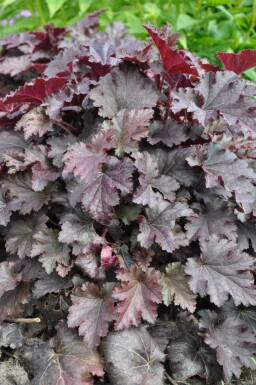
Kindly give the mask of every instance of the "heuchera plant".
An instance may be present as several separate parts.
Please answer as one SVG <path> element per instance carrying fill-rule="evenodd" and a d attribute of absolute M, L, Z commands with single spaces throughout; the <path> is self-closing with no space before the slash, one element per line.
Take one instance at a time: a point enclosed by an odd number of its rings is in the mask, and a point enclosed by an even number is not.
<path fill-rule="evenodd" d="M 104 33 L 98 32 L 97 12 L 68 29 L 46 26 L 44 32 L 38 31 L 7 37 L 0 42 L 3 47 L 0 65 L 1 79 L 0 122 L 0 226 L 1 233 L 0 294 L 0 331 L 3 362 L 7 361 L 14 348 L 19 361 L 11 364 L 26 378 L 20 385 L 84 385 L 101 384 L 124 385 L 203 384 L 217 384 L 221 379 L 228 383 L 234 374 L 238 379 L 243 367 L 254 368 L 253 357 L 256 353 L 256 289 L 254 284 L 256 237 L 256 85 L 243 79 L 241 73 L 256 64 L 255 51 L 245 50 L 237 54 L 217 53 L 225 68 L 221 69 L 176 46 L 177 36 L 167 27 L 161 29 L 145 24 L 150 37 L 145 43 L 127 35 L 119 22 L 109 26 Z M 31 322 L 39 318 L 39 324 L 21 322 Z"/>

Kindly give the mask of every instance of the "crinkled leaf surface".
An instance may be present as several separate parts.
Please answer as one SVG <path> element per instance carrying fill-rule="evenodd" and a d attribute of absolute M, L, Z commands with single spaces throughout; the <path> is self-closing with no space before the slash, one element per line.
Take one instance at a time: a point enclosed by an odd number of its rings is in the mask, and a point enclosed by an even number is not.
<path fill-rule="evenodd" d="M 30 283 L 20 282 L 16 286 L 13 290 L 6 291 L 0 299 L 0 324 L 6 319 L 10 319 L 20 317 L 22 317 L 24 312 L 25 306 L 28 303 L 31 296 L 30 287 Z"/>
<path fill-rule="evenodd" d="M 112 157 L 104 167 L 95 180 L 89 184 L 88 183 L 84 191 L 82 201 L 83 208 L 90 213 L 93 218 L 103 223 L 107 223 L 112 218 L 114 211 L 113 207 L 119 204 L 120 198 L 119 199 L 118 189 L 124 194 L 130 193 L 132 187 L 132 183 L 131 179 L 134 168 L 133 163 L 130 159 L 127 158 L 120 160 L 116 158 Z"/>
<path fill-rule="evenodd" d="M 109 324 L 112 321 L 116 318 L 113 300 L 111 296 L 113 284 L 109 283 L 106 284 L 101 288 L 92 283 L 87 283 L 75 291 L 74 295 L 71 296 L 72 304 L 69 309 L 68 322 L 68 327 L 79 327 L 79 334 L 84 337 L 86 344 L 93 349 L 100 343 L 100 338 L 107 335 Z"/>
<path fill-rule="evenodd" d="M 17 253 L 20 258 L 31 255 L 32 246 L 34 241 L 34 235 L 46 227 L 46 223 L 48 219 L 46 215 L 42 213 L 38 214 L 35 214 L 28 216 L 23 219 L 20 219 L 12 223 L 5 237 L 6 243 L 6 250 L 12 254 Z"/>
<path fill-rule="evenodd" d="M 256 109 L 256 104 L 252 97 L 255 93 L 255 85 L 252 83 L 247 83 L 240 79 L 238 75 L 231 71 L 219 72 L 208 72 L 202 76 L 200 83 L 194 88 L 183 88 L 174 92 L 174 100 L 172 106 L 173 112 L 178 112 L 185 108 L 188 112 L 192 112 L 195 118 L 204 126 L 212 119 L 216 118 L 219 112 L 229 125 L 233 125 L 238 124 L 244 133 L 248 132 L 255 134 Z"/>
<path fill-rule="evenodd" d="M 15 274 L 14 269 L 14 265 L 16 265 L 12 262 L 6 262 L 6 261 L 0 263 L 0 297 L 7 291 L 12 290 L 16 287 L 17 283 L 21 280 L 21 275 L 17 274 Z"/>
<path fill-rule="evenodd" d="M 156 203 L 155 208 L 146 209 L 147 218 L 144 217 L 140 225 L 140 233 L 138 236 L 138 240 L 143 247 L 150 247 L 155 241 L 159 244 L 163 250 L 170 252 L 181 246 L 186 246 L 188 242 L 184 232 L 179 228 L 175 227 L 175 221 L 179 218 L 193 215 L 193 212 L 186 203 L 177 202 L 171 203 L 161 199 L 155 201 Z"/>
<path fill-rule="evenodd" d="M 42 108 L 37 107 L 28 112 L 22 116 L 22 117 L 18 122 L 15 127 L 16 130 L 19 130 L 23 129 L 24 131 L 24 135 L 25 139 L 27 139 L 34 135 L 42 136 L 47 132 L 53 131 L 53 124 Z"/>
<path fill-rule="evenodd" d="M 1 132 L 0 133 L 0 161 L 1 163 L 4 159 L 4 154 L 7 152 L 17 153 L 22 153 L 25 149 L 29 147 L 29 143 L 25 141 L 22 135 L 13 131 L 3 131 Z"/>
<path fill-rule="evenodd" d="M 140 184 L 139 188 L 134 192 L 133 202 L 140 204 L 147 205 L 154 208 L 158 193 L 153 190 L 156 189 L 162 193 L 165 199 L 168 199 L 171 203 L 175 198 L 175 192 L 180 186 L 178 182 L 173 179 L 169 176 L 165 175 L 160 175 L 158 168 L 158 165 L 155 159 L 152 158 L 148 152 L 143 152 L 135 156 L 135 165 L 140 173 L 140 179 L 139 177 Z"/>
<path fill-rule="evenodd" d="M 33 244 L 30 256 L 32 257 L 39 256 L 39 260 L 42 264 L 48 274 L 49 274 L 55 269 L 57 264 L 67 266 L 69 262 L 70 257 L 69 252 L 70 254 L 70 247 L 66 244 L 59 241 L 58 237 L 59 233 L 58 230 L 51 229 L 47 228 L 40 231 L 35 234 L 33 238 L 35 242 Z"/>
<path fill-rule="evenodd" d="M 113 332 L 108 335 L 102 345 L 105 359 L 107 363 L 107 372 L 112 383 L 118 385 L 164 385 L 164 368 L 161 362 L 165 361 L 165 356 L 160 348 L 144 327 L 140 327 L 117 332 Z M 129 344 L 125 343 L 129 340 Z"/>
<path fill-rule="evenodd" d="M 149 125 L 149 133 L 148 142 L 152 145 L 154 145 L 161 142 L 167 146 L 172 147 L 186 141 L 188 137 L 185 131 L 185 127 L 171 119 L 169 119 L 164 123 L 160 121 L 156 121 Z"/>
<path fill-rule="evenodd" d="M 100 376 L 103 376 L 102 362 L 99 354 L 90 350 L 85 344 L 82 338 L 78 337 L 75 331 L 68 329 L 64 321 L 62 321 L 58 324 L 57 331 L 58 331 L 57 335 L 48 342 L 41 346 L 28 349 L 23 355 L 25 366 L 29 368 L 34 375 L 30 385 L 51 385 L 55 384 L 68 385 L 92 385 L 93 381 L 90 377 L 89 373 Z"/>
<path fill-rule="evenodd" d="M 13 204 L 20 205 L 20 214 L 29 214 L 33 211 L 37 212 L 46 204 L 48 203 L 51 197 L 51 193 L 56 190 L 56 186 L 54 183 L 50 183 L 41 191 L 34 191 L 32 184 L 32 176 L 28 173 L 24 174 L 17 174 L 11 178 L 7 178 L 3 180 L 3 184 L 9 192 L 9 196 L 14 199 L 12 199 Z"/>
<path fill-rule="evenodd" d="M 174 262 L 168 265 L 167 265 L 165 273 L 162 274 L 160 282 L 162 287 L 163 299 L 164 305 L 168 306 L 174 301 L 175 305 L 188 310 L 192 313 L 195 311 L 196 305 L 196 297 L 189 287 L 188 282 L 188 276 L 186 276 L 183 265 L 179 262 Z"/>
<path fill-rule="evenodd" d="M 209 293 L 212 302 L 218 306 L 223 305 L 228 298 L 229 293 L 231 295 L 236 305 L 243 304 L 246 306 L 256 304 L 256 288 L 254 284 L 253 276 L 250 270 L 254 262 L 252 257 L 241 251 L 236 243 L 225 239 L 220 239 L 215 234 L 206 241 L 201 241 L 201 255 L 199 259 L 189 258 L 187 262 L 185 272 L 191 276 L 189 284 L 194 293 L 198 293 L 203 297 Z"/>
<path fill-rule="evenodd" d="M 118 156 L 124 153 L 130 153 L 138 149 L 138 141 L 142 138 L 147 137 L 148 133 L 148 127 L 149 121 L 152 117 L 153 113 L 152 109 L 133 110 L 129 110 L 123 109 L 116 114 L 112 119 L 110 123 L 106 123 L 113 129 L 114 135 L 113 133 L 114 144 L 116 148 L 115 152 Z"/>
<path fill-rule="evenodd" d="M 256 174 L 246 161 L 237 157 L 233 152 L 221 148 L 218 144 L 212 143 L 209 145 L 205 146 L 196 147 L 193 155 L 187 158 L 188 161 L 191 166 L 201 166 L 205 172 L 206 184 L 207 189 L 219 185 L 221 179 L 227 191 L 235 192 L 235 199 L 243 208 L 246 213 L 249 213 L 252 209 L 256 198 L 255 187 L 251 181 L 256 181 Z"/>
<path fill-rule="evenodd" d="M 144 108 L 149 108 L 154 107 L 158 98 L 158 93 L 151 82 L 140 73 L 137 66 L 127 63 L 115 68 L 112 72 L 104 77 L 94 89 L 90 91 L 89 96 L 93 101 L 95 107 L 100 107 L 99 114 L 103 117 L 111 118 L 121 110 L 126 109 L 131 110 L 135 109 L 140 110 Z"/>
<path fill-rule="evenodd" d="M 67 289 L 73 286 L 73 284 L 70 276 L 62 277 L 61 277 L 55 272 L 49 274 L 45 271 L 43 269 L 38 275 L 39 279 L 35 282 L 32 293 L 33 293 L 33 298 L 37 299 L 42 297 L 46 294 L 51 293 L 58 293 L 62 291 L 63 289 Z"/>
<path fill-rule="evenodd" d="M 79 241 L 85 244 L 92 242 L 93 243 L 99 243 L 101 239 L 94 229 L 92 221 L 90 217 L 86 214 L 76 210 L 72 213 L 67 213 L 61 220 L 61 230 L 59 233 L 59 241 L 64 243 L 71 244 L 75 241 Z"/>
<path fill-rule="evenodd" d="M 231 208 L 227 206 L 225 202 L 216 200 L 211 203 L 212 204 L 204 205 L 198 203 L 191 206 L 198 215 L 197 217 L 192 217 L 188 219 L 188 222 L 185 226 L 187 233 L 188 238 L 192 240 L 201 239 L 208 239 L 210 236 L 215 234 L 221 237 L 225 237 L 231 240 L 236 241 L 237 235 L 237 227 L 235 223 L 236 218 Z"/>
<path fill-rule="evenodd" d="M 64 176 L 71 172 L 73 172 L 75 176 L 78 176 L 83 179 L 89 182 L 94 180 L 102 164 L 107 161 L 108 158 L 105 149 L 111 148 L 111 136 L 107 133 L 100 133 L 93 138 L 90 144 L 81 143 L 77 143 L 69 147 L 64 157 L 65 166 L 64 171 Z"/>
<path fill-rule="evenodd" d="M 131 325 L 137 326 L 141 321 L 142 319 L 150 323 L 154 323 L 157 316 L 156 310 L 157 306 L 156 304 L 161 302 L 161 291 L 159 282 L 160 274 L 157 270 L 151 268 L 144 272 L 138 267 L 134 266 L 129 269 L 120 269 L 116 277 L 123 282 L 120 287 L 116 287 L 113 292 L 113 297 L 119 300 L 116 311 L 118 315 L 115 324 L 115 329 L 119 330 L 127 328 Z"/>
<path fill-rule="evenodd" d="M 206 329 L 206 333 L 205 342 L 214 349 L 216 349 L 218 362 L 223 366 L 224 378 L 226 382 L 230 381 L 233 373 L 238 379 L 241 373 L 242 365 L 253 369 L 254 365 L 251 358 L 256 353 L 256 343 L 254 334 L 246 327 L 243 321 L 229 317 L 219 323 L 215 322 L 217 321 L 216 313 L 209 311 L 200 311 L 201 318 L 200 323 L 201 328 Z"/>
<path fill-rule="evenodd" d="M 0 186 L 0 225 L 6 226 L 7 224 L 8 223 L 9 223 L 12 212 L 18 210 L 20 207 L 20 203 L 18 202 L 14 202 L 7 197 L 6 190 L 4 187 L 5 186 Z"/>

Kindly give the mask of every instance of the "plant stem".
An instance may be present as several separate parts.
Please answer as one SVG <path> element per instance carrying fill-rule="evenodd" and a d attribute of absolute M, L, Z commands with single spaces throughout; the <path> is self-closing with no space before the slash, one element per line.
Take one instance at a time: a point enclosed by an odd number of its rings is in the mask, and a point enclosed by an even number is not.
<path fill-rule="evenodd" d="M 6 319 L 6 321 L 14 323 L 21 323 L 25 324 L 40 323 L 41 321 L 42 320 L 38 317 L 36 318 L 18 318 L 10 319 Z"/>
<path fill-rule="evenodd" d="M 178 385 L 176 381 L 170 376 L 169 375 L 169 374 L 165 372 L 165 376 L 172 385 Z"/>

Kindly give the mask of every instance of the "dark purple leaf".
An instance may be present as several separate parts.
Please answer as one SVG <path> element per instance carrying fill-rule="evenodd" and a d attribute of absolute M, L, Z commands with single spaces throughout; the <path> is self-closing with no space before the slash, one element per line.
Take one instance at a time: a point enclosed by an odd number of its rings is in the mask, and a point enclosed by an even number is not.
<path fill-rule="evenodd" d="M 106 369 L 112 383 L 118 385 L 163 385 L 164 381 L 164 368 L 161 362 L 165 361 L 165 356 L 156 342 L 150 335 L 144 327 L 141 327 L 117 332 L 110 333 L 102 345 L 105 359 L 107 363 L 107 367 Z M 125 343 L 129 340 L 129 344 Z"/>
<path fill-rule="evenodd" d="M 184 217 L 188 217 L 194 214 L 192 210 L 184 203 L 176 202 L 171 204 L 165 200 L 159 199 L 156 202 L 155 208 L 146 209 L 147 218 L 144 217 L 140 225 L 140 233 L 138 237 L 138 240 L 142 246 L 148 248 L 155 242 L 159 244 L 163 250 L 170 252 L 181 246 L 185 246 L 188 245 L 188 241 L 184 233 L 178 225 L 175 225 L 175 221 L 179 218 Z"/>
<path fill-rule="evenodd" d="M 96 88 L 90 91 L 89 96 L 94 101 L 94 106 L 100 108 L 99 114 L 103 117 L 111 118 L 123 109 L 128 109 L 128 110 L 148 108 L 154 107 L 158 98 L 158 94 L 152 83 L 139 72 L 136 66 L 126 64 L 126 65 L 123 64 L 116 68 L 109 74 L 102 78 Z"/>
<path fill-rule="evenodd" d="M 211 301 L 218 306 L 222 306 L 227 299 L 230 293 L 236 305 L 243 304 L 247 306 L 256 304 L 256 288 L 254 284 L 253 276 L 250 270 L 254 261 L 248 254 L 241 251 L 236 243 L 223 239 L 219 239 L 215 234 L 206 241 L 201 241 L 201 255 L 199 259 L 189 258 L 187 262 L 185 272 L 191 276 L 189 284 L 194 293 L 198 293 L 203 297 L 209 294 Z"/>
<path fill-rule="evenodd" d="M 201 315 L 200 326 L 202 329 L 206 329 L 206 333 L 205 342 L 210 346 L 216 350 L 218 363 L 223 366 L 224 378 L 227 383 L 231 380 L 233 373 L 238 379 L 240 376 L 242 367 L 245 366 L 254 369 L 255 367 L 251 358 L 256 352 L 255 336 L 246 326 L 243 321 L 229 317 L 219 323 L 215 312 L 207 311 L 201 311 L 199 314 Z"/>

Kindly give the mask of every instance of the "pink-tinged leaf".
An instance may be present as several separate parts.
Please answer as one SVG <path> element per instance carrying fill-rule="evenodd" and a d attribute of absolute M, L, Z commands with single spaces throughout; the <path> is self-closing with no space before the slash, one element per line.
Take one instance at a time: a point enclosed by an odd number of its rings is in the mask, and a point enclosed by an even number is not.
<path fill-rule="evenodd" d="M 139 140 L 143 138 L 148 136 L 148 127 L 149 121 L 152 117 L 153 113 L 153 109 L 133 110 L 123 110 L 119 111 L 115 117 L 114 116 L 111 122 L 105 122 L 106 126 L 110 126 L 113 131 L 113 139 L 115 148 L 115 152 L 118 157 L 124 153 L 130 153 L 138 149 L 138 144 Z"/>
<path fill-rule="evenodd" d="M 185 131 L 185 127 L 178 123 L 173 120 L 169 119 L 164 123 L 160 121 L 156 121 L 152 123 L 149 127 L 149 133 L 148 142 L 152 145 L 158 144 L 160 141 L 168 147 L 172 147 L 188 140 L 189 138 Z"/>
<path fill-rule="evenodd" d="M 41 191 L 47 186 L 49 182 L 53 182 L 58 178 L 60 174 L 58 170 L 52 167 L 51 163 L 48 157 L 47 147 L 43 145 L 37 145 L 25 151 L 25 159 L 24 166 L 27 168 L 29 165 L 31 167 L 32 175 L 32 187 L 34 191 Z"/>
<path fill-rule="evenodd" d="M 111 118 L 121 110 L 125 109 L 132 110 L 136 109 L 140 110 L 144 108 L 151 108 L 155 106 L 158 98 L 158 93 L 151 82 L 139 72 L 137 66 L 128 64 L 123 64 L 113 70 L 101 79 L 96 87 L 89 92 L 89 96 L 93 101 L 94 106 L 99 108 L 99 115 L 103 117 Z"/>
<path fill-rule="evenodd" d="M 242 371 L 242 367 L 245 366 L 252 369 L 255 369 L 252 359 L 256 352 L 255 335 L 246 326 L 244 321 L 230 317 L 228 317 L 219 323 L 217 315 L 214 311 L 205 310 L 198 313 L 202 316 L 199 326 L 206 331 L 205 342 L 214 349 L 216 349 L 218 363 L 223 366 L 224 380 L 229 383 L 233 374 L 238 378 L 239 378 Z"/>
<path fill-rule="evenodd" d="M 101 166 L 108 158 L 106 153 L 106 149 L 113 147 L 111 133 L 105 132 L 101 132 L 93 137 L 90 144 L 87 144 L 80 142 L 73 145 L 69 146 L 64 158 L 65 167 L 63 171 L 64 178 L 70 173 L 73 172 L 75 176 L 78 176 L 83 179 L 89 182 L 94 180 Z"/>
<path fill-rule="evenodd" d="M 14 272 L 15 263 L 11 262 L 6 262 L 6 261 L 0 263 L 0 297 L 2 297 L 5 292 L 11 290 L 13 290 L 21 279 L 21 275 Z"/>
<path fill-rule="evenodd" d="M 0 132 L 0 162 L 4 161 L 4 156 L 6 152 L 11 152 L 17 154 L 21 154 L 23 153 L 25 149 L 29 147 L 29 143 L 26 142 L 21 134 L 16 133 L 12 131 L 7 131 L 5 130 Z"/>
<path fill-rule="evenodd" d="M 60 321 L 57 327 L 57 335 L 43 345 L 26 349 L 23 355 L 24 365 L 29 367 L 35 377 L 31 380 L 31 385 L 87 385 L 93 385 L 93 379 L 90 373 L 99 377 L 103 376 L 103 365 L 101 357 L 97 352 L 93 352 L 84 342 L 82 338 L 78 337 L 76 332 L 68 328 L 64 321 Z"/>
<path fill-rule="evenodd" d="M 75 293 L 71 296 L 72 304 L 69 309 L 68 322 L 68 326 L 72 328 L 75 327 L 79 327 L 79 334 L 84 337 L 85 342 L 91 349 L 95 349 L 100 343 L 100 338 L 107 335 L 110 322 L 116 319 L 114 304 L 113 300 L 111 296 L 113 287 L 112 283 L 104 284 L 101 289 L 93 283 L 86 283 L 80 288 L 75 290 Z"/>
<path fill-rule="evenodd" d="M 188 259 L 185 270 L 191 277 L 189 284 L 194 293 L 199 293 L 203 298 L 208 294 L 212 302 L 218 306 L 222 306 L 228 299 L 230 294 L 237 306 L 241 304 L 247 306 L 256 304 L 256 287 L 254 283 L 253 275 L 250 271 L 253 265 L 254 259 L 247 254 L 241 251 L 236 243 L 224 239 L 220 239 L 215 234 L 206 241 L 201 241 L 201 257 L 196 259 L 190 258 Z"/>
<path fill-rule="evenodd" d="M 13 290 L 6 291 L 0 298 L 0 324 L 6 319 L 10 319 L 20 317 L 22 317 L 24 312 L 25 306 L 29 301 L 31 296 L 30 287 L 30 283 L 19 282 Z"/>
<path fill-rule="evenodd" d="M 221 237 L 226 237 L 230 240 L 236 241 L 237 236 L 236 217 L 231 207 L 228 207 L 225 202 L 216 200 L 211 203 L 212 204 L 204 205 L 198 203 L 194 203 L 191 207 L 198 216 L 189 218 L 188 222 L 185 226 L 187 233 L 187 237 L 192 240 L 203 239 L 208 239 L 210 236 L 215 234 Z"/>
<path fill-rule="evenodd" d="M 113 297 L 120 301 L 117 306 L 116 310 L 117 314 L 117 319 L 115 323 L 115 330 L 121 330 L 129 327 L 132 325 L 137 326 L 144 320 L 150 323 L 154 323 L 157 317 L 157 304 L 161 302 L 162 298 L 160 284 L 159 285 L 160 274 L 157 270 L 150 268 L 145 272 L 136 266 L 134 266 L 129 269 L 120 269 L 117 274 L 117 279 L 121 280 L 122 282 L 120 286 L 115 288 L 113 292 Z"/>
<path fill-rule="evenodd" d="M 249 69 L 256 66 L 256 50 L 246 49 L 239 52 L 240 53 L 235 53 L 219 52 L 216 54 L 223 64 L 226 70 L 229 70 L 235 72 L 236 74 L 240 74 Z"/>
<path fill-rule="evenodd" d="M 186 73 L 198 76 L 198 73 L 193 64 L 188 56 L 186 56 L 186 51 L 179 50 L 173 47 L 180 34 L 171 34 L 169 26 L 161 28 L 162 29 L 149 25 L 151 24 L 145 24 L 144 26 L 150 35 L 157 47 L 161 56 L 162 61 L 164 69 L 171 74 L 178 73 Z"/>
<path fill-rule="evenodd" d="M 111 246 L 105 245 L 102 248 L 100 258 L 101 266 L 106 270 L 112 267 L 118 263 L 118 259 L 117 256 L 112 254 L 113 252 L 113 250 Z"/>
<path fill-rule="evenodd" d="M 159 346 L 154 338 L 153 339 L 144 327 L 140 327 L 117 332 L 110 333 L 102 344 L 103 353 L 106 361 L 107 362 L 106 369 L 112 383 L 116 385 L 164 385 L 164 368 L 162 362 L 166 359 L 163 350 Z"/>
<path fill-rule="evenodd" d="M 31 56 L 29 55 L 22 55 L 24 56 L 12 57 L 5 57 L 0 63 L 0 74 L 9 75 L 13 77 L 23 72 L 29 70 L 32 66 L 33 68 L 33 64 L 31 61 Z"/>
<path fill-rule="evenodd" d="M 56 185 L 53 183 L 49 183 L 45 189 L 38 192 L 33 190 L 32 183 L 32 177 L 28 174 L 18 174 L 2 181 L 3 185 L 5 186 L 8 191 L 8 195 L 13 199 L 13 204 L 20 204 L 21 208 L 20 209 L 20 214 L 28 214 L 34 211 L 39 211 L 42 207 L 44 205 L 48 203 L 51 197 L 52 192 L 56 190 Z"/>
<path fill-rule="evenodd" d="M 33 238 L 35 242 L 33 244 L 30 256 L 32 257 L 39 256 L 39 260 L 42 264 L 48 274 L 52 273 L 54 269 L 56 269 L 56 265 L 61 265 L 68 266 L 70 257 L 69 253 L 71 252 L 70 248 L 66 243 L 62 243 L 58 240 L 58 236 L 59 232 L 57 230 L 53 229 L 46 228 L 36 233 Z"/>
<path fill-rule="evenodd" d="M 20 207 L 20 203 L 16 202 L 13 202 L 10 198 L 9 200 L 6 194 L 6 188 L 5 190 L 4 186 L 0 186 L 0 225 L 5 226 L 9 223 L 12 212 L 18 210 Z"/>
<path fill-rule="evenodd" d="M 194 215 L 193 211 L 189 208 L 187 204 L 179 202 L 170 203 L 161 199 L 156 200 L 155 208 L 146 209 L 147 218 L 144 217 L 140 225 L 140 233 L 138 236 L 138 240 L 142 247 L 148 248 L 156 241 L 165 251 L 172 252 L 179 247 L 188 245 L 188 241 L 180 227 L 174 224 L 178 218 Z"/>
<path fill-rule="evenodd" d="M 20 86 L 17 90 L 10 94 L 6 96 L 5 101 L 6 104 L 15 103 L 30 103 L 36 105 L 41 105 L 42 101 L 53 93 L 63 88 L 67 84 L 67 80 L 63 78 L 51 78 L 47 80 L 43 79 L 36 79 L 33 84 L 28 83 L 23 86 Z"/>
<path fill-rule="evenodd" d="M 205 127 L 212 119 L 216 119 L 220 114 L 230 126 L 237 125 L 244 134 L 248 133 L 255 136 L 256 110 L 256 103 L 252 96 L 255 95 L 256 89 L 255 84 L 243 80 L 232 71 L 228 71 L 220 72 L 209 72 L 202 76 L 200 81 L 195 88 L 179 88 L 179 90 L 173 92 L 172 112 L 179 112 L 184 109 L 188 112 L 192 112 L 194 117 Z"/>
<path fill-rule="evenodd" d="M 130 192 L 132 188 L 132 182 L 131 180 L 134 169 L 133 162 L 128 158 L 124 158 L 121 160 L 111 157 L 98 176 L 93 182 L 87 184 L 83 194 L 82 203 L 83 208 L 91 214 L 93 218 L 103 223 L 108 223 L 111 218 L 112 218 L 114 211 L 113 207 L 119 204 L 120 199 L 119 197 L 118 190 L 120 190 L 124 195 Z"/>
<path fill-rule="evenodd" d="M 229 192 L 235 192 L 235 199 L 238 204 L 241 205 L 245 213 L 249 213 L 252 211 L 256 197 L 255 186 L 250 182 L 256 180 L 256 174 L 246 161 L 238 158 L 233 152 L 223 149 L 216 143 L 210 143 L 209 145 L 199 146 L 194 148 L 194 154 L 186 159 L 191 166 L 201 166 L 205 173 L 206 183 L 206 188 L 217 187 L 220 183 L 220 177 L 223 182 L 225 189 Z"/>
<path fill-rule="evenodd" d="M 40 137 L 42 137 L 46 132 L 50 132 L 54 130 L 53 128 L 53 124 L 45 113 L 43 109 L 39 107 L 38 107 L 31 110 L 22 116 L 22 117 L 17 123 L 15 126 L 15 130 L 19 130 L 23 129 L 25 139 L 28 140 L 31 136 L 36 135 Z"/>
<path fill-rule="evenodd" d="M 76 241 L 84 242 L 84 245 L 91 243 L 101 243 L 101 238 L 94 229 L 92 221 L 90 217 L 86 214 L 79 211 L 74 211 L 73 213 L 69 213 L 61 218 L 61 230 L 59 233 L 59 241 L 65 243 L 71 244 Z"/>
<path fill-rule="evenodd" d="M 175 198 L 175 191 L 179 189 L 180 186 L 178 182 L 177 182 L 169 176 L 159 174 L 158 166 L 157 162 L 152 158 L 148 152 L 144 151 L 144 152 L 136 154 L 135 159 L 135 165 L 140 173 L 139 181 L 140 185 L 137 189 L 134 194 L 133 201 L 138 204 L 148 205 L 150 207 L 154 208 L 156 200 L 159 194 L 153 190 L 156 189 L 162 193 L 165 199 L 168 199 L 171 203 Z"/>
<path fill-rule="evenodd" d="M 168 306 L 174 301 L 175 305 L 188 310 L 192 313 L 196 310 L 196 296 L 189 287 L 188 282 L 188 277 L 185 273 L 184 266 L 179 262 L 174 262 L 167 265 L 166 271 L 162 276 L 160 282 L 162 287 L 163 301 L 166 306 Z"/>
<path fill-rule="evenodd" d="M 6 251 L 12 254 L 17 253 L 20 258 L 24 258 L 26 256 L 30 256 L 31 251 L 34 240 L 33 239 L 34 235 L 38 232 L 46 227 L 46 223 L 48 219 L 45 214 L 39 213 L 41 214 L 34 214 L 24 218 L 24 219 L 17 220 L 13 222 L 5 237 L 6 243 Z"/>

